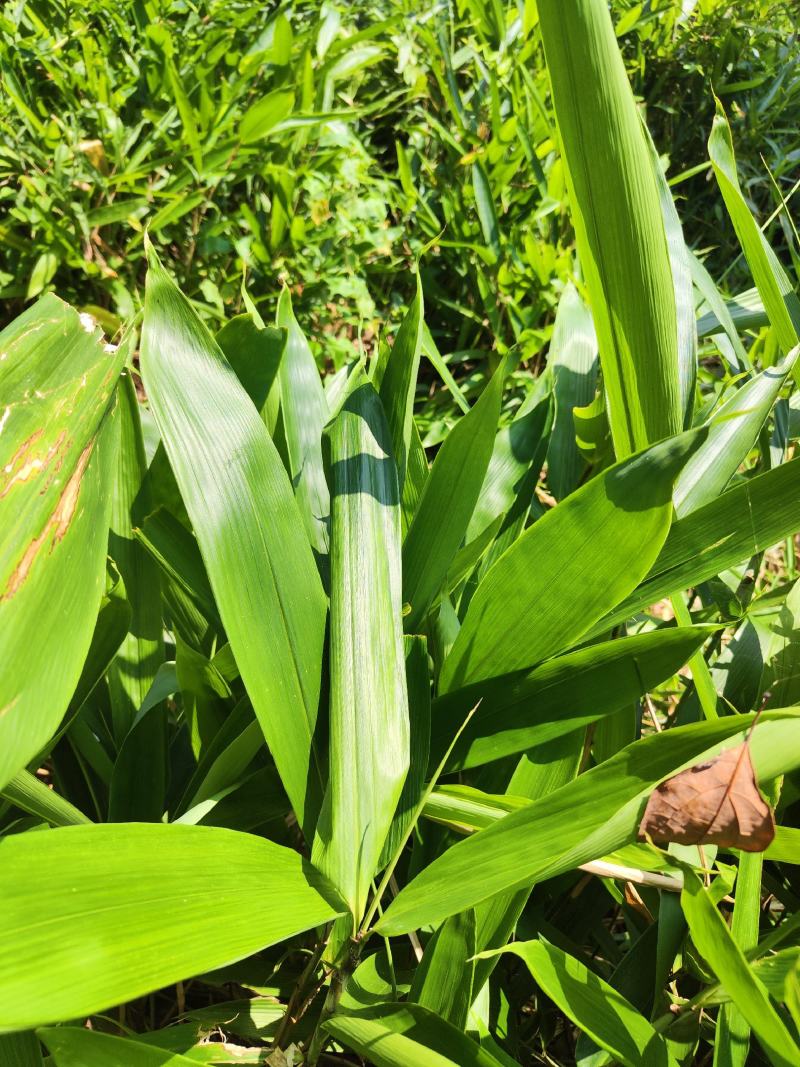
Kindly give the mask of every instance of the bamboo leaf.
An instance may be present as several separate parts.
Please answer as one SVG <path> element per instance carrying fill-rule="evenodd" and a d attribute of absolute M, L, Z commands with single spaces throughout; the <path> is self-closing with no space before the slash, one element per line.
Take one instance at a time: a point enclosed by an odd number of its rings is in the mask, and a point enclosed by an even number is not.
<path fill-rule="evenodd" d="M 715 632 L 715 627 L 671 627 L 598 644 L 551 659 L 537 668 L 480 682 L 437 698 L 433 708 L 431 745 L 433 765 L 438 762 L 470 708 L 479 705 L 461 734 L 448 762 L 448 771 L 469 768 L 529 749 L 586 726 L 636 700 L 678 671 L 695 651 Z"/>
<path fill-rule="evenodd" d="M 547 455 L 548 468 L 547 483 L 556 500 L 561 500 L 576 488 L 587 465 L 577 446 L 572 409 L 588 405 L 594 397 L 597 377 L 597 340 L 591 313 L 571 281 L 564 289 L 559 301 L 548 358 L 548 366 L 552 371 L 554 383 L 555 417 Z"/>
<path fill-rule="evenodd" d="M 157 565 L 133 536 L 133 525 L 151 509 L 146 476 L 147 468 L 136 394 L 130 375 L 124 373 L 119 384 L 119 408 L 120 440 L 117 471 L 112 501 L 109 551 L 123 580 L 131 611 L 129 630 L 108 672 L 114 731 L 118 744 L 123 741 L 154 679 L 163 657 L 161 598 Z M 158 738 L 153 736 L 148 740 L 157 748 Z"/>
<path fill-rule="evenodd" d="M 469 684 L 536 664 L 575 643 L 592 624 L 631 591 L 650 569 L 670 528 L 672 485 L 684 464 L 706 433 L 691 432 L 661 443 L 603 472 L 541 518 L 508 549 L 487 573 L 470 602 L 463 624 L 440 675 L 440 692 L 445 693 Z"/>
<path fill-rule="evenodd" d="M 710 896 L 693 870 L 684 868 L 684 888 L 681 898 L 682 907 L 695 945 L 727 990 L 736 1006 L 750 1025 L 772 1063 L 779 1067 L 791 1067 L 800 1058 L 800 1049 L 771 1004 L 766 990 L 752 971 L 743 953 L 737 945 Z"/>
<path fill-rule="evenodd" d="M 87 654 L 105 585 L 108 520 L 118 441 L 118 422 L 113 416 L 113 395 L 125 352 L 105 350 L 100 331 L 52 295 L 46 296 L 0 333 L 0 438 L 4 460 L 0 475 L 0 661 L 7 666 L 0 673 L 0 787 L 6 785 L 48 741 L 66 711 Z"/>
<path fill-rule="evenodd" d="M 412 442 L 413 406 L 423 338 L 423 298 L 420 278 L 417 272 L 416 281 L 416 293 L 399 329 L 384 369 L 379 391 L 390 430 L 392 443 L 392 451 L 397 465 L 399 486 L 402 495 Z"/>
<path fill-rule="evenodd" d="M 598 337 L 613 440 L 620 459 L 656 440 L 678 433 L 683 423 L 677 344 L 675 294 L 657 184 L 651 159 L 605 0 L 577 0 L 566 5 L 559 0 L 539 0 L 538 11 L 554 105 L 569 182 L 571 212 Z"/>
<path fill-rule="evenodd" d="M 39 1037 L 49 1050 L 55 1067 L 187 1067 L 198 1064 L 196 1060 L 180 1054 L 137 1041 L 76 1027 L 60 1027 L 56 1028 L 43 1028 L 37 1031 Z"/>
<path fill-rule="evenodd" d="M 682 518 L 721 494 L 750 451 L 800 353 L 800 346 L 796 346 L 777 366 L 768 368 L 741 387 L 715 412 L 710 424 L 708 438 L 687 463 L 680 475 L 675 486 L 674 499 L 676 514 Z"/>
<path fill-rule="evenodd" d="M 323 468 L 321 445 L 322 430 L 329 417 L 327 402 L 317 366 L 307 341 L 294 316 L 289 290 L 285 286 L 279 298 L 276 323 L 286 330 L 286 343 L 278 372 L 282 421 L 289 461 L 289 472 L 311 545 L 318 557 L 325 557 L 328 551 L 329 493 Z"/>
<path fill-rule="evenodd" d="M 44 1062 L 39 1041 L 34 1032 L 28 1031 L 4 1035 L 0 1035 L 0 1067 L 43 1067 Z"/>
<path fill-rule="evenodd" d="M 708 143 L 709 156 L 727 209 L 769 319 L 776 331 L 781 348 L 787 353 L 800 342 L 800 299 L 749 209 L 740 188 L 730 127 L 722 104 L 717 100 L 716 113 Z"/>
<path fill-rule="evenodd" d="M 592 633 L 606 632 L 619 622 L 631 617 L 643 608 L 678 590 L 694 586 L 770 547 L 783 538 L 800 530 L 800 462 L 791 461 L 747 480 L 673 524 L 664 546 L 646 578 L 639 587 L 593 629 Z"/>
<path fill-rule="evenodd" d="M 0 894 L 4 904 L 0 918 L 0 1032 L 23 1029 L 84 1016 L 240 958 L 333 918 L 342 908 L 326 881 L 298 854 L 264 839 L 216 828 L 169 825 L 106 825 L 74 827 L 8 836 L 1 843 Z M 48 996 L 40 996 L 45 981 Z"/>
<path fill-rule="evenodd" d="M 323 763 L 315 743 L 326 610 L 326 600 L 290 483 L 268 431 L 215 342 L 151 252 L 141 356 L 144 381 L 156 421 L 192 521 L 217 604 L 243 680 L 300 823 L 308 830 L 315 820 L 323 792 Z"/>
<path fill-rule="evenodd" d="M 525 962 L 539 987 L 576 1025 L 626 1067 L 678 1067 L 664 1038 L 617 990 L 588 969 L 585 965 L 556 946 L 543 940 L 513 943 L 504 950 L 518 956 Z"/>
<path fill-rule="evenodd" d="M 450 565 L 465 535 L 491 459 L 500 412 L 506 368 L 504 363 L 496 372 L 470 413 L 462 417 L 443 442 L 431 469 L 404 542 L 402 559 L 403 603 L 411 606 L 405 621 L 406 630 L 412 632 L 420 628 L 443 583 Z"/>
<path fill-rule="evenodd" d="M 409 716 L 401 619 L 400 500 L 388 428 L 377 393 L 369 382 L 351 392 L 330 430 L 332 508 L 330 665 L 331 677 L 329 784 L 312 854 L 315 862 L 339 889 L 358 924 L 364 912 L 368 894 L 409 766 Z"/>
<path fill-rule="evenodd" d="M 409 1003 L 395 1004 L 390 1002 L 355 1013 L 337 1014 L 324 1024 L 325 1029 L 339 1041 L 368 1059 L 378 1067 L 503 1067 L 494 1056 L 456 1028 L 422 1006 Z"/>

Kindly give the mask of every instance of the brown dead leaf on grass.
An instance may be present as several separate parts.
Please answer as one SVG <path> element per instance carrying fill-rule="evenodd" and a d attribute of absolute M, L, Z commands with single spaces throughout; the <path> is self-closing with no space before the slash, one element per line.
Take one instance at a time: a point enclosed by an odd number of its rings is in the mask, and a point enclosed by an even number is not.
<path fill-rule="evenodd" d="M 773 811 L 760 795 L 747 740 L 715 757 L 687 769 L 662 782 L 650 796 L 639 829 L 639 839 L 649 838 L 657 843 L 676 843 L 690 845 L 710 844 L 752 852 L 763 852 L 775 837 L 775 827 Z"/>

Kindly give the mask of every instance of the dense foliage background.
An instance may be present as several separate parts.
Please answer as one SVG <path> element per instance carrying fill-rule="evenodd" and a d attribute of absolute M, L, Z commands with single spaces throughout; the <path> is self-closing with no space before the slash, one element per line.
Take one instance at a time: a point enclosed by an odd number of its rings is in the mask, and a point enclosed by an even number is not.
<path fill-rule="evenodd" d="M 0 106 L 0 294 L 6 321 L 47 288 L 96 314 L 108 332 L 141 307 L 144 272 L 142 232 L 147 227 L 165 262 L 205 318 L 213 321 L 240 307 L 242 271 L 266 319 L 272 315 L 282 279 L 294 288 L 296 309 L 321 363 L 338 364 L 395 324 L 413 292 L 409 265 L 437 237 L 422 266 L 430 326 L 443 353 L 500 352 L 517 342 L 525 362 L 541 360 L 561 288 L 573 269 L 573 236 L 566 208 L 563 170 L 553 142 L 553 119 L 534 3 L 390 0 L 257 5 L 237 0 L 124 0 L 114 4 L 28 0 L 4 5 L 0 46 L 4 91 Z M 729 111 L 743 186 L 758 219 L 765 224 L 796 181 L 800 162 L 800 42 L 792 0 L 613 1 L 617 30 L 630 76 L 676 195 L 688 242 L 704 256 L 716 281 L 734 293 L 752 284 L 709 171 L 705 147 L 714 111 L 712 86 Z M 779 214 L 766 228 L 776 250 L 797 253 L 789 222 Z"/>

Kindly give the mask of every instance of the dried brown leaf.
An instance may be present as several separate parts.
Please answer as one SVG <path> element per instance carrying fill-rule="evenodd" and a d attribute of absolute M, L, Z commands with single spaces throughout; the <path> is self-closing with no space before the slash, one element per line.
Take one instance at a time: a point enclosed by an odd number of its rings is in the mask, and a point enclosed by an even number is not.
<path fill-rule="evenodd" d="M 765 851 L 776 835 L 773 811 L 760 795 L 747 740 L 713 758 L 689 768 L 662 782 L 650 796 L 639 829 L 639 838 L 648 837 L 658 843 L 677 843 L 691 845 L 711 844 L 753 852 Z"/>

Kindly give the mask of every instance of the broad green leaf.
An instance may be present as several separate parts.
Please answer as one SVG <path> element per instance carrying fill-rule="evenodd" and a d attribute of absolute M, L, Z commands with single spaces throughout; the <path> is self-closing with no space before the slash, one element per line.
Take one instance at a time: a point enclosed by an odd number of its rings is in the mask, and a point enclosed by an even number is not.
<path fill-rule="evenodd" d="M 379 1067 L 503 1067 L 497 1059 L 462 1032 L 422 1006 L 409 1003 L 384 1004 L 355 1013 L 336 1014 L 324 1024 L 324 1028 L 338 1040 Z"/>
<path fill-rule="evenodd" d="M 198 1064 L 196 1060 L 172 1051 L 165 1050 L 125 1038 L 76 1027 L 57 1027 L 38 1029 L 38 1036 L 50 1051 L 55 1067 L 189 1067 Z"/>
<path fill-rule="evenodd" d="M 715 632 L 715 627 L 669 627 L 595 645 L 554 658 L 532 670 L 491 679 L 442 696 L 433 705 L 431 745 L 433 765 L 437 764 L 471 707 L 478 706 L 455 745 L 447 767 L 449 771 L 477 766 L 549 741 L 593 722 L 640 698 L 679 670 L 694 652 Z"/>
<path fill-rule="evenodd" d="M 290 483 L 266 427 L 215 342 L 151 252 L 140 362 L 149 400 L 194 527 L 218 607 L 242 677 L 300 824 L 308 828 L 316 817 L 322 797 L 324 764 L 316 750 L 315 739 L 327 603 Z"/>
<path fill-rule="evenodd" d="M 677 517 L 682 518 L 721 494 L 750 451 L 800 353 L 800 346 L 796 346 L 778 365 L 767 369 L 734 392 L 732 396 L 714 412 L 706 441 L 687 462 L 676 483 L 674 501 Z"/>
<path fill-rule="evenodd" d="M 675 294 L 658 188 L 651 158 L 605 0 L 539 0 L 538 11 L 554 105 L 569 182 L 571 212 L 597 333 L 614 445 L 619 459 L 653 442 L 679 432 L 683 424 L 677 345 Z"/>
<path fill-rule="evenodd" d="M 423 326 L 423 298 L 420 278 L 417 272 L 416 281 L 416 293 L 397 333 L 384 370 L 379 390 L 391 434 L 392 450 L 398 470 L 398 479 L 402 495 L 412 442 L 413 407 L 422 346 Z"/>
<path fill-rule="evenodd" d="M 147 469 L 136 393 L 130 374 L 122 374 L 118 389 L 120 437 L 117 468 L 112 499 L 109 552 L 122 578 L 132 613 L 129 630 L 108 672 L 113 727 L 116 740 L 121 744 L 130 728 L 163 659 L 163 628 L 158 566 L 134 537 L 133 528 L 151 509 L 146 473 Z M 156 751 L 160 745 L 163 759 L 163 740 L 154 734 L 147 739 Z"/>
<path fill-rule="evenodd" d="M 800 299 L 749 209 L 740 188 L 730 127 L 722 104 L 717 100 L 716 113 L 708 143 L 709 156 L 727 209 L 770 322 L 776 330 L 780 346 L 786 354 L 800 342 Z"/>
<path fill-rule="evenodd" d="M 258 837 L 215 828 L 170 825 L 106 824 L 11 835 L 0 842 L 0 897 L 4 901 L 0 921 L 0 1032 L 23 1029 L 92 1014 L 193 975 L 229 963 L 333 918 L 342 909 L 326 880 L 295 852 Z"/>
<path fill-rule="evenodd" d="M 364 958 L 349 978 L 344 988 L 339 1004 L 342 1012 L 358 1011 L 366 1007 L 377 1006 L 392 999 L 392 979 L 396 977 L 385 949 Z M 397 981 L 398 992 L 408 992 L 408 983 L 403 984 Z"/>
<path fill-rule="evenodd" d="M 557 500 L 561 500 L 577 487 L 587 465 L 577 447 L 573 417 L 573 408 L 587 406 L 594 397 L 597 377 L 597 340 L 591 313 L 571 281 L 564 289 L 559 301 L 548 358 L 548 367 L 552 370 L 555 401 L 555 417 L 547 455 L 548 470 L 547 479 L 548 487 Z"/>
<path fill-rule="evenodd" d="M 684 889 L 680 898 L 694 945 L 723 984 L 738 1009 L 748 1022 L 772 1063 L 779 1067 L 793 1067 L 800 1058 L 800 1049 L 770 1002 L 767 991 L 752 971 L 745 956 L 734 940 L 722 916 L 695 872 L 688 868 L 684 869 Z"/>
<path fill-rule="evenodd" d="M 243 114 L 239 127 L 239 136 L 243 144 L 248 145 L 256 142 L 262 139 L 292 112 L 295 100 L 294 90 L 282 88 L 268 93 L 260 100 L 255 103 Z"/>
<path fill-rule="evenodd" d="M 428 818 L 442 823 L 462 833 L 471 833 L 491 825 L 510 812 L 516 811 L 529 805 L 530 801 L 523 796 L 487 794 L 468 785 L 441 785 L 433 790 L 426 801 L 423 814 Z"/>
<path fill-rule="evenodd" d="M 401 578 L 399 492 L 388 427 L 378 395 L 367 381 L 349 396 L 329 430 L 332 504 L 331 559 L 330 710 L 329 783 L 312 853 L 314 861 L 339 889 L 358 923 L 363 915 L 371 882 L 397 805 L 409 765 L 409 720 L 401 614 Z"/>
<path fill-rule="evenodd" d="M 667 535 L 671 519 L 673 482 L 706 433 L 690 432 L 661 443 L 604 471 L 536 522 L 494 564 L 476 590 L 451 653 L 445 661 L 440 678 L 440 692 L 449 692 L 468 684 L 534 665 L 577 642 L 583 633 L 632 590 L 652 566 Z"/>
<path fill-rule="evenodd" d="M 682 589 L 695 586 L 777 543 L 780 539 L 800 530 L 800 462 L 794 460 L 746 480 L 672 525 L 663 547 L 645 580 L 594 628 L 592 633 L 605 632 L 649 605 Z"/>
<path fill-rule="evenodd" d="M 498 369 L 471 411 L 461 418 L 442 443 L 429 474 L 403 545 L 402 558 L 402 602 L 411 606 L 405 621 L 405 629 L 413 633 L 420 628 L 443 583 L 450 565 L 465 535 L 491 459 L 500 412 L 506 368 L 504 363 Z"/>
<path fill-rule="evenodd" d="M 53 296 L 46 296 L 0 333 L 0 612 L 0 730 L 0 787 L 4 786 L 45 745 L 64 715 L 87 656 L 105 584 L 108 521 L 118 442 L 118 421 L 114 416 L 114 391 L 125 352 L 105 349 L 99 329 Z"/>
<path fill-rule="evenodd" d="M 311 545 L 319 558 L 328 554 L 329 493 L 323 468 L 321 445 L 322 430 L 329 418 L 328 407 L 318 369 L 309 345 L 294 316 L 289 289 L 284 287 L 278 303 L 276 323 L 286 330 L 286 344 L 278 372 L 282 420 L 289 461 L 289 472 Z"/>
<path fill-rule="evenodd" d="M 110 584 L 102 601 L 97 617 L 88 652 L 76 687 L 72 694 L 65 714 L 56 732 L 52 735 L 34 759 L 41 761 L 55 746 L 57 742 L 68 730 L 83 706 L 103 679 L 107 669 L 128 630 L 131 614 L 130 606 L 125 596 L 124 586 L 119 577 L 109 575 Z"/>
<path fill-rule="evenodd" d="M 541 940 L 509 944 L 505 950 L 519 956 L 527 965 L 537 984 L 559 1009 L 598 1044 L 612 1054 L 613 1058 L 628 1067 L 677 1067 L 664 1038 L 632 1004 L 614 988 L 591 971 L 581 962 L 554 945 Z"/>
<path fill-rule="evenodd" d="M 375 927 L 388 937 L 437 922 L 504 890 L 521 889 L 608 854 L 636 840 L 639 823 L 650 791 L 663 779 L 743 739 L 753 716 L 737 716 L 665 731 L 636 742 L 568 784 L 454 846 L 424 870 L 398 894 Z M 750 741 L 754 767 L 763 781 L 800 766 L 800 732 L 797 712 L 765 712 Z"/>

